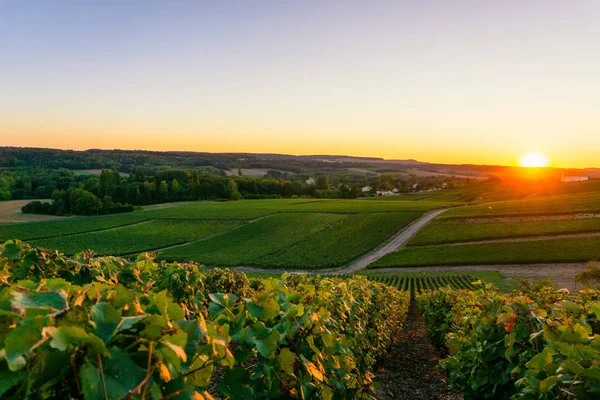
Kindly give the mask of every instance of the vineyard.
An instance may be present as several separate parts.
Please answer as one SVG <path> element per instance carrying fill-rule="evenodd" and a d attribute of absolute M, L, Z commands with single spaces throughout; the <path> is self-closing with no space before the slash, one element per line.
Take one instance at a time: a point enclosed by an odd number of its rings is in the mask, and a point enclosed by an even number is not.
<path fill-rule="evenodd" d="M 481 222 L 466 222 L 459 220 L 451 220 L 451 222 L 432 222 L 425 227 L 412 238 L 408 245 L 418 246 L 498 239 L 529 237 L 552 235 L 600 232 L 600 218 L 580 218 L 582 219 L 527 221 Z"/>
<path fill-rule="evenodd" d="M 507 294 L 501 293 L 486 285 L 475 291 L 457 291 L 450 289 L 424 292 L 416 298 L 427 325 L 427 334 L 432 343 L 446 350 L 448 356 L 439 362 L 452 387 L 463 392 L 466 399 L 490 398 L 499 399 L 594 399 L 600 397 L 600 292 L 588 290 L 573 293 L 548 287 Z"/>
<path fill-rule="evenodd" d="M 141 252 L 156 251 L 162 260 L 185 262 L 193 261 L 212 266 L 228 267 L 245 266 L 275 269 L 319 269 L 341 267 L 375 248 L 423 214 L 419 211 L 444 206 L 442 202 L 388 201 L 384 202 L 304 199 L 275 200 L 247 200 L 235 202 L 202 202 L 152 206 L 147 209 L 130 213 L 106 216 L 77 218 L 35 223 L 0 225 L 0 240 L 26 240 L 37 246 L 73 255 L 83 250 L 90 250 L 100 255 L 129 255 Z"/>
<path fill-rule="evenodd" d="M 596 192 L 571 194 L 552 196 L 533 197 L 520 200 L 514 200 L 488 203 L 456 208 L 439 217 L 441 219 L 464 218 L 494 217 L 543 215 L 554 215 L 580 213 L 591 213 L 600 212 L 600 194 L 596 188 Z"/>
<path fill-rule="evenodd" d="M 453 289 L 474 289 L 473 283 L 479 279 L 467 274 L 447 273 L 415 273 L 411 274 L 393 273 L 381 273 L 379 274 L 368 274 L 366 275 L 369 280 L 382 283 L 386 285 L 394 287 L 402 291 L 409 291 L 413 293 L 422 293 L 428 291 L 449 287 Z"/>
<path fill-rule="evenodd" d="M 100 254 L 124 255 L 142 252 L 188 242 L 194 240 L 198 240 L 230 230 L 238 226 L 239 222 L 231 221 L 219 221 L 207 222 L 203 221 L 169 220 L 160 221 L 153 220 L 116 229 L 105 230 L 98 232 L 77 234 L 69 236 L 67 241 L 62 237 L 31 241 L 34 246 L 55 249 L 69 255 L 74 255 L 84 249 L 88 249 Z"/>
<path fill-rule="evenodd" d="M 388 254 L 367 267 L 373 269 L 384 268 L 395 268 L 424 266 L 480 265 L 542 263 L 565 262 L 581 262 L 586 263 L 592 260 L 598 260 L 600 256 L 600 236 L 576 238 L 549 239 L 534 241 L 524 241 L 464 244 L 451 246 L 428 246 L 407 248 Z"/>
<path fill-rule="evenodd" d="M 198 399 L 227 398 L 232 400 L 255 398 L 362 398 L 372 393 L 372 372 L 376 361 L 383 356 L 400 330 L 409 306 L 409 294 L 358 276 L 348 279 L 293 275 L 265 278 L 251 278 L 224 270 L 203 270 L 194 264 L 158 263 L 144 255 L 133 261 L 111 257 L 94 259 L 84 254 L 75 259 L 29 247 L 19 242 L 7 241 L 0 249 L 0 301 L 0 396 L 5 399 L 44 398 L 123 399 Z"/>
<path fill-rule="evenodd" d="M 376 213 L 374 214 L 358 214 L 347 217 L 342 224 L 337 225 L 312 235 L 305 240 L 257 258 L 246 263 L 264 268 L 291 268 L 308 270 L 339 267 L 355 259 L 361 255 L 371 250 L 383 242 L 400 229 L 406 226 L 421 214 L 415 213 Z"/>

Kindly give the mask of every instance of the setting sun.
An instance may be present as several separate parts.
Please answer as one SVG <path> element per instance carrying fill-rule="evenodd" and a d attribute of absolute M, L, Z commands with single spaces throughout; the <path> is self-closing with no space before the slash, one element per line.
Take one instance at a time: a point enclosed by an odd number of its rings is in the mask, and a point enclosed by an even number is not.
<path fill-rule="evenodd" d="M 518 164 L 522 167 L 544 167 L 548 166 L 549 162 L 547 157 L 542 154 L 538 152 L 531 152 L 524 154 L 520 159 Z"/>

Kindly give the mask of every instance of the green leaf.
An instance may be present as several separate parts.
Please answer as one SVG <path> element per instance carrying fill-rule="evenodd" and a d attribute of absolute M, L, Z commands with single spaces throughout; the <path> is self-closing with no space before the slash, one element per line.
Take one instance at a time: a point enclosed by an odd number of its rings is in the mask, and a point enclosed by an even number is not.
<path fill-rule="evenodd" d="M 214 368 L 214 364 L 210 363 L 209 357 L 205 355 L 201 355 L 196 358 L 188 370 L 192 371 L 197 369 L 199 370 L 190 375 L 191 381 L 192 384 L 199 387 L 206 387 L 209 385 L 213 372 Z"/>
<path fill-rule="evenodd" d="M 26 292 L 13 292 L 13 299 L 12 303 L 13 307 L 20 309 L 27 309 L 31 308 L 36 309 L 49 309 L 55 311 L 62 310 L 67 307 L 67 293 L 63 291 L 53 292 L 36 292 L 28 291 Z"/>
<path fill-rule="evenodd" d="M 254 398 L 252 389 L 248 384 L 250 379 L 250 375 L 248 371 L 242 368 L 236 368 L 231 370 L 225 370 L 225 377 L 218 384 L 218 391 L 223 395 L 227 397 L 231 400 L 245 400 Z"/>
<path fill-rule="evenodd" d="M 294 364 L 296 360 L 296 355 L 292 351 L 287 348 L 283 348 L 279 354 L 277 355 L 277 359 L 279 363 L 281 370 L 290 375 L 293 375 L 294 371 Z"/>
<path fill-rule="evenodd" d="M 105 376 L 107 380 L 107 386 L 109 393 L 109 398 L 117 398 L 117 396 L 110 396 L 111 392 L 122 396 L 124 395 L 119 393 L 126 393 L 137 386 L 145 378 L 146 371 L 135 363 L 127 352 L 117 347 L 110 348 L 110 357 L 104 357 L 103 360 Z"/>
<path fill-rule="evenodd" d="M 36 317 L 38 318 L 25 320 L 8 334 L 5 340 L 5 349 L 6 353 L 5 357 L 11 371 L 16 371 L 24 367 L 27 362 L 23 356 L 27 354 L 32 346 L 42 339 L 42 330 L 43 322 L 42 317 Z"/>
<path fill-rule="evenodd" d="M 21 252 L 21 248 L 20 243 L 19 241 L 15 242 L 11 241 L 7 241 L 3 246 L 2 251 L 2 257 L 10 260 L 14 260 L 18 259 Z"/>
<path fill-rule="evenodd" d="M 12 372 L 8 370 L 0 370 L 0 397 L 7 392 L 13 387 L 23 380 L 27 375 L 27 370 L 20 370 L 16 372 Z"/>
<path fill-rule="evenodd" d="M 559 376 L 550 376 L 540 382 L 540 391 L 545 393 L 550 392 L 559 380 Z"/>
<path fill-rule="evenodd" d="M 264 336 L 254 337 L 253 341 L 258 351 L 263 357 L 268 358 L 273 358 L 275 351 L 277 348 L 277 343 L 280 338 L 280 333 L 273 328 L 268 335 Z"/>
<path fill-rule="evenodd" d="M 81 389 L 84 396 L 85 400 L 104 400 L 104 396 L 100 374 L 99 369 L 95 366 L 88 360 L 79 370 L 79 377 L 81 384 Z"/>
<path fill-rule="evenodd" d="M 209 294 L 211 301 L 209 304 L 209 315 L 214 318 L 224 312 L 229 306 L 237 301 L 237 296 L 230 294 L 217 293 L 215 294 Z"/>
<path fill-rule="evenodd" d="M 65 351 L 71 348 L 83 345 L 87 345 L 90 350 L 94 353 L 99 353 L 105 355 L 109 354 L 103 341 L 96 336 L 88 333 L 83 329 L 78 327 L 61 327 L 56 329 L 51 333 L 52 339 L 50 343 L 51 347 L 61 351 Z"/>
<path fill-rule="evenodd" d="M 96 325 L 95 334 L 102 339 L 104 343 L 108 343 L 115 333 L 121 321 L 121 313 L 108 303 L 102 302 L 91 307 L 91 317 Z"/>

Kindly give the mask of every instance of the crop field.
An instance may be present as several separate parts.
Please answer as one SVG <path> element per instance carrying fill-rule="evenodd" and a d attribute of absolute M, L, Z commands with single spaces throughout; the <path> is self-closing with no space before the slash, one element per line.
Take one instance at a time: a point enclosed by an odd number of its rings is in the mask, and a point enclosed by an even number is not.
<path fill-rule="evenodd" d="M 587 219 L 555 220 L 494 222 L 463 222 L 459 220 L 437 221 L 431 222 L 422 229 L 410 240 L 409 245 L 414 246 L 430 245 L 493 239 L 566 234 L 596 232 L 600 231 L 600 218 L 589 218 Z"/>
<path fill-rule="evenodd" d="M 159 257 L 166 260 L 192 260 L 211 266 L 228 266 L 255 265 L 253 261 L 260 257 L 280 250 L 306 239 L 347 219 L 348 215 L 339 214 L 305 213 L 299 214 L 292 213 L 288 214 L 279 214 L 259 220 L 213 238 L 160 252 Z"/>
<path fill-rule="evenodd" d="M 131 255 L 137 252 L 158 251 L 162 259 L 184 261 L 197 261 L 213 266 L 253 266 L 269 268 L 289 268 L 316 269 L 342 266 L 376 247 L 421 215 L 421 211 L 448 205 L 440 202 L 404 201 L 378 202 L 359 200 L 290 199 L 286 200 L 254 200 L 231 202 L 204 202 L 160 205 L 129 213 L 105 216 L 68 218 L 63 220 L 22 224 L 0 225 L 0 240 L 18 239 L 32 242 L 37 246 L 60 251 L 71 255 L 90 249 L 98 254 Z"/>
<path fill-rule="evenodd" d="M 154 220 L 116 229 L 72 235 L 66 240 L 62 237 L 57 237 L 39 240 L 30 242 L 34 245 L 45 248 L 56 249 L 68 255 L 73 255 L 84 249 L 90 249 L 101 255 L 123 255 L 148 251 L 200 239 L 220 233 L 234 228 L 238 223 L 229 221 L 221 222 L 187 221 L 169 220 Z"/>
<path fill-rule="evenodd" d="M 460 203 L 431 201 L 424 200 L 420 201 L 414 201 L 404 197 L 407 200 L 397 201 L 350 200 L 325 200 L 300 203 L 288 203 L 281 207 L 279 211 L 294 212 L 323 212 L 346 213 L 409 212 L 422 212 L 459 204 Z"/>
<path fill-rule="evenodd" d="M 534 197 L 521 200 L 506 201 L 461 207 L 450 210 L 439 217 L 440 219 L 461 218 L 495 217 L 506 216 L 543 215 L 585 213 L 589 213 L 600 212 L 600 193 L 596 192 L 566 195 L 539 197 Z"/>
<path fill-rule="evenodd" d="M 25 223 L 5 225 L 0 225 L 0 241 L 11 239 L 32 240 L 95 231 L 133 224 L 148 220 L 148 216 L 142 213 L 128 213 L 126 214 L 121 214 L 93 217 L 82 217 L 53 221 Z"/>
<path fill-rule="evenodd" d="M 367 267 L 371 269 L 377 268 L 431 266 L 513 264 L 564 262 L 587 262 L 600 259 L 600 237 L 557 239 L 524 242 L 506 242 L 456 245 L 452 246 L 433 246 L 406 248 L 386 255 Z"/>
<path fill-rule="evenodd" d="M 444 287 L 450 287 L 454 289 L 474 289 L 473 283 L 479 279 L 469 274 L 443 273 L 381 273 L 379 274 L 366 274 L 368 279 L 388 285 L 404 291 L 410 291 L 414 293 L 420 293 L 429 290 L 435 290 Z"/>
<path fill-rule="evenodd" d="M 251 264 L 265 268 L 282 268 L 315 269 L 332 268 L 342 266 L 374 248 L 403 227 L 407 225 L 420 215 L 419 213 L 378 213 L 370 214 L 366 213 L 353 215 L 346 218 L 339 224 L 310 236 L 304 241 L 299 242 L 275 252 L 263 255 Z"/>

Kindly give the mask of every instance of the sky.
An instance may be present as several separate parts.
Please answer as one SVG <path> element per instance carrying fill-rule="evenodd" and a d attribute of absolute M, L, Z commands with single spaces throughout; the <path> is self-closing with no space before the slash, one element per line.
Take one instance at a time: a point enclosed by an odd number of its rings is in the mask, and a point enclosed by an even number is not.
<path fill-rule="evenodd" d="M 256 0 L 252 1 L 74 0 L 0 0 L 0 145 L 75 149 L 104 148 L 305 154 L 340 154 L 438 162 L 515 165 L 524 152 L 538 151 L 546 155 L 554 167 L 600 167 L 600 0 L 510 0 L 318 1 Z"/>

